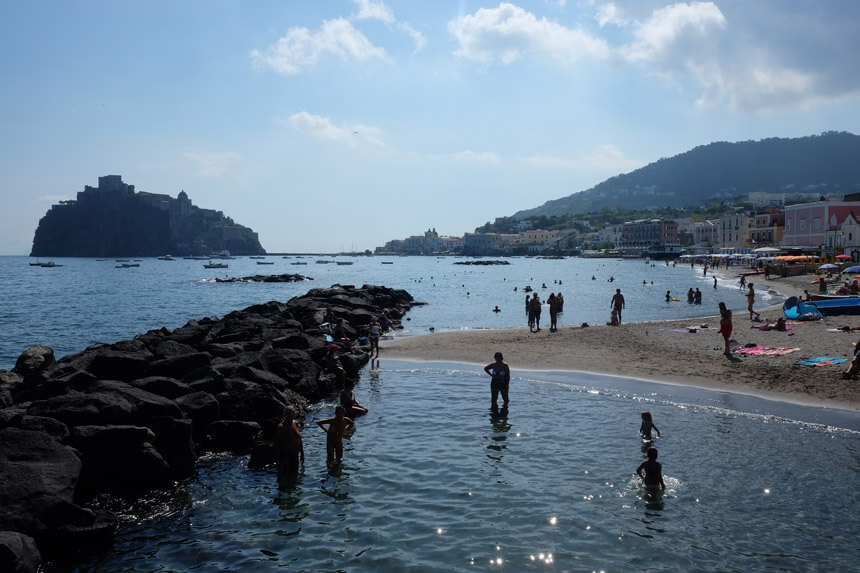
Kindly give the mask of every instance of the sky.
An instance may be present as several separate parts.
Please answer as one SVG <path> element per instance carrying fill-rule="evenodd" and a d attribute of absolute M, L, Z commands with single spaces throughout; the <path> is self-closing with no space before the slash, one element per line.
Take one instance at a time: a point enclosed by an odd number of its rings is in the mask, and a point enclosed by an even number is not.
<path fill-rule="evenodd" d="M 107 0 L 3 1 L 0 11 L 0 254 L 28 255 L 40 217 L 57 201 L 69 199 L 105 174 L 120 175 L 138 191 L 176 195 L 184 189 L 196 206 L 222 211 L 238 223 L 253 228 L 268 252 L 358 252 L 434 228 L 441 234 L 460 236 L 487 222 L 591 187 L 610 177 L 712 142 L 807 136 L 833 130 L 860 133 L 860 3 L 853 0 L 722 0 L 674 3 L 657 0 L 519 0 L 515 2 L 363 0 L 237 0 L 116 2 Z"/>

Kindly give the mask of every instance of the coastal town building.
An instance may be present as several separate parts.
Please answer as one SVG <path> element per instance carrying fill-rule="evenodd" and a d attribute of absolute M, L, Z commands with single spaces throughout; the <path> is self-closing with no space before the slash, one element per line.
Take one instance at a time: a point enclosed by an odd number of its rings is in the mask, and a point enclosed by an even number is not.
<path fill-rule="evenodd" d="M 808 203 L 784 206 L 785 227 L 782 243 L 786 246 L 826 248 L 834 245 L 828 245 L 828 231 L 840 227 L 852 211 L 860 213 L 860 201 L 856 200 L 840 201 L 833 201 L 824 200 Z"/>
<path fill-rule="evenodd" d="M 720 218 L 719 222 L 720 248 L 725 251 L 733 251 L 748 249 L 748 233 L 750 225 L 750 217 L 744 213 L 726 212 Z"/>

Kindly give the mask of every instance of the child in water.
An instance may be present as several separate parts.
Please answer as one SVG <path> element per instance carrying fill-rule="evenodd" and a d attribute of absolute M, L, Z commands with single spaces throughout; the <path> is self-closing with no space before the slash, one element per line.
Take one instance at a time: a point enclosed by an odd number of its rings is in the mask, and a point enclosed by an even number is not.
<path fill-rule="evenodd" d="M 652 427 L 656 432 L 657 436 L 660 437 L 660 432 L 658 428 L 654 425 L 650 411 L 645 411 L 641 413 L 641 420 L 642 420 L 639 432 L 641 436 L 645 439 L 650 441 L 652 438 L 651 433 Z"/>
<path fill-rule="evenodd" d="M 662 477 L 662 465 L 657 461 L 658 451 L 655 447 L 649 447 L 647 451 L 647 459 L 640 464 L 636 470 L 637 475 L 641 478 L 648 490 L 656 490 L 659 485 L 665 491 L 665 484 Z"/>
<path fill-rule="evenodd" d="M 345 409 L 340 405 L 335 408 L 335 417 L 323 420 L 318 420 L 317 423 L 327 434 L 326 442 L 327 454 L 327 459 L 331 460 L 335 459 L 339 460 L 342 459 L 343 449 L 343 438 L 345 434 L 354 424 L 353 420 L 345 416 Z"/>
<path fill-rule="evenodd" d="M 359 403 L 356 399 L 353 391 L 354 383 L 352 380 L 347 379 L 343 390 L 340 396 L 340 403 L 344 410 L 346 416 L 347 414 L 352 418 L 363 415 L 368 413 L 368 409 Z"/>

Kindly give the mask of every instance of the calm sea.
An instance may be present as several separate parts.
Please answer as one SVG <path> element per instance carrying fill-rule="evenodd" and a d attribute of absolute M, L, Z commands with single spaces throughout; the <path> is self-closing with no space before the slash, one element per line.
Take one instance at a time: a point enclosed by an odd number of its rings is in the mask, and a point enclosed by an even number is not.
<path fill-rule="evenodd" d="M 136 268 L 116 268 L 118 261 L 89 259 L 54 259 L 57 268 L 29 267 L 27 257 L 0 257 L 0 325 L 0 368 L 11 368 L 20 353 L 33 344 L 51 345 L 57 357 L 81 351 L 92 343 L 125 340 L 150 329 L 179 327 L 191 319 L 223 315 L 254 304 L 275 300 L 285 301 L 315 288 L 326 288 L 334 284 L 375 284 L 408 290 L 416 300 L 429 303 L 410 312 L 403 334 L 427 334 L 432 327 L 435 331 L 526 326 L 524 286 L 530 285 L 544 301 L 551 292 L 564 294 L 565 306 L 558 325 L 598 324 L 608 322 L 611 297 L 619 287 L 626 299 L 625 322 L 716 316 L 718 302 L 723 299 L 734 310 L 746 309 L 746 301 L 735 279 L 719 281 L 717 290 L 712 277 L 686 265 L 645 264 L 642 260 L 510 258 L 505 266 L 467 266 L 453 264 L 464 259 L 425 257 L 314 257 L 294 258 L 267 257 L 271 265 L 258 265 L 255 259 L 243 258 L 226 261 L 228 269 L 203 269 L 206 261 L 142 259 Z M 285 273 L 305 275 L 313 281 L 293 283 L 216 283 L 213 278 Z M 701 305 L 687 305 L 686 291 L 699 288 L 703 294 Z M 762 289 L 760 307 L 779 302 L 779 297 Z M 320 264 L 316 260 L 352 262 L 352 265 Z M 682 300 L 665 303 L 666 290 Z M 491 312 L 498 305 L 502 312 Z"/>
<path fill-rule="evenodd" d="M 197 474 L 170 492 L 156 492 L 124 511 L 115 546 L 103 555 L 77 555 L 51 568 L 57 571 L 815 571 L 856 571 L 860 525 L 860 415 L 847 411 L 802 407 L 720 392 L 581 373 L 513 371 L 510 410 L 493 414 L 489 409 L 489 382 L 479 367 L 385 361 L 378 368 L 365 370 L 355 393 L 371 412 L 358 421 L 341 466 L 326 467 L 324 437 L 314 421 L 332 414 L 334 399 L 315 405 L 304 426 L 306 465 L 297 482 L 280 488 L 273 470 L 249 471 L 246 457 L 216 456 L 200 460 Z M 180 326 L 189 319 L 218 314 L 268 300 L 282 300 L 330 284 L 378 284 L 405 289 L 429 305 L 411 311 L 406 334 L 465 328 L 498 328 L 525 324 L 523 287 L 530 283 L 542 297 L 561 290 L 567 300 L 560 324 L 606 322 L 612 293 L 620 287 L 627 300 L 626 321 L 713 316 L 718 299 L 739 310 L 746 305 L 734 279 L 714 285 L 700 270 L 639 261 L 510 259 L 511 266 L 456 266 L 450 258 L 356 258 L 353 265 L 316 264 L 315 259 L 270 259 L 275 265 L 258 265 L 251 259 L 230 260 L 228 269 L 205 271 L 201 261 L 142 260 L 140 268 L 116 269 L 114 260 L 57 259 L 58 268 L 28 267 L 26 257 L 0 257 L 5 286 L 0 311 L 4 326 L 1 367 L 10 367 L 19 353 L 32 343 L 49 344 L 60 355 L 79 351 L 92 342 L 126 339 L 151 328 Z M 632 473 L 645 456 L 638 432 L 640 411 L 650 409 L 663 436 L 656 441 L 668 491 L 658 499 L 649 499 Z M 297 272 L 315 278 L 311 283 L 217 284 L 212 277 Z M 684 294 L 691 287 L 704 293 L 702 306 L 687 305 Z M 680 294 L 683 302 L 665 303 L 665 290 Z M 764 292 L 762 306 L 779 298 Z"/>

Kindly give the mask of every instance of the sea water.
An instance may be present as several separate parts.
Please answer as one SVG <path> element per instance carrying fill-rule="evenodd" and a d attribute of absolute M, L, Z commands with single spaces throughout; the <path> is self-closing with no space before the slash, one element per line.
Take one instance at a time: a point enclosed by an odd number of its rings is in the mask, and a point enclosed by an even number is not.
<path fill-rule="evenodd" d="M 387 362 L 365 370 L 355 392 L 370 409 L 346 444 L 343 465 L 326 466 L 324 435 L 314 421 L 332 415 L 334 398 L 314 406 L 304 425 L 307 464 L 296 483 L 280 489 L 273 470 L 248 471 L 245 456 L 203 457 L 194 476 L 168 492 L 154 492 L 130 507 L 118 506 L 122 521 L 113 548 L 99 555 L 72 555 L 51 565 L 56 571 L 332 571 L 540 570 L 561 571 L 771 571 L 857 570 L 859 420 L 856 412 L 798 407 L 736 395 L 588 374 L 514 371 L 508 412 L 490 412 L 488 379 L 478 367 Z M 402 335 L 426 334 L 430 331 L 524 326 L 524 286 L 531 286 L 544 300 L 550 292 L 563 292 L 566 301 L 559 327 L 607 321 L 611 295 L 620 287 L 627 301 L 624 321 L 713 317 L 719 299 L 738 311 L 747 305 L 732 268 L 716 287 L 700 268 L 623 260 L 510 258 L 505 266 L 461 266 L 453 263 L 470 259 L 337 257 L 354 265 L 316 264 L 316 258 L 269 258 L 275 265 L 258 265 L 251 259 L 228 260 L 229 269 L 203 269 L 204 261 L 143 259 L 139 268 L 117 269 L 115 260 L 56 259 L 56 268 L 29 267 L 26 257 L 1 257 L 0 368 L 10 368 L 21 351 L 38 342 L 53 347 L 58 357 L 83 350 L 90 343 L 120 341 L 154 328 L 175 328 L 194 318 L 218 315 L 270 300 L 283 300 L 334 284 L 377 284 L 408 290 L 416 300 L 429 303 L 409 311 Z M 650 409 L 663 436 L 657 441 L 668 491 L 650 500 L 632 472 L 646 455 L 637 431 L 641 410 Z M 213 278 L 259 274 L 300 273 L 315 280 L 296 283 L 216 283 Z M 703 291 L 703 305 L 687 305 L 685 293 L 689 287 Z M 776 294 L 760 288 L 760 306 L 780 302 Z M 682 300 L 666 303 L 666 290 Z"/>
<path fill-rule="evenodd" d="M 513 371 L 508 409 L 490 410 L 489 378 L 479 367 L 383 361 L 378 368 L 366 367 L 355 394 L 371 411 L 357 420 L 340 464 L 326 464 L 324 435 L 314 421 L 332 415 L 335 397 L 314 406 L 303 428 L 306 463 L 297 480 L 279 486 L 275 470 L 247 470 L 247 457 L 221 455 L 201 459 L 197 473 L 171 493 L 154 493 L 125 513 L 114 545 L 106 555 L 76 555 L 77 565 L 54 563 L 57 571 L 574 571 L 856 571 L 860 507 L 857 490 L 860 467 L 860 415 L 851 412 L 802 407 L 725 393 L 579 373 Z M 651 497 L 634 474 L 647 446 L 637 434 L 642 410 L 650 410 L 662 436 L 655 441 L 667 491 Z"/>
<path fill-rule="evenodd" d="M 553 260 L 519 257 L 505 258 L 509 265 L 479 266 L 454 264 L 486 259 L 419 257 L 271 257 L 267 259 L 273 265 L 258 265 L 253 258 L 227 259 L 227 269 L 204 269 L 206 261 L 141 259 L 137 268 L 116 268 L 117 261 L 76 258 L 54 259 L 57 268 L 29 267 L 27 257 L 0 257 L 0 368 L 11 368 L 20 354 L 34 343 L 52 347 L 57 357 L 81 351 L 92 343 L 124 341 L 153 328 L 177 328 L 191 319 L 224 315 L 232 311 L 272 300 L 286 301 L 313 288 L 326 288 L 336 284 L 362 285 L 372 284 L 407 290 L 416 300 L 428 304 L 414 308 L 403 322 L 402 335 L 465 329 L 507 328 L 526 325 L 524 288 L 530 285 L 543 301 L 553 292 L 565 295 L 564 313 L 559 316 L 559 327 L 608 322 L 611 298 L 618 288 L 625 297 L 624 322 L 691 318 L 717 315 L 717 303 L 723 299 L 732 310 L 746 309 L 746 300 L 735 276 L 741 269 L 732 267 L 714 289 L 714 277 L 688 265 L 671 266 L 659 261 L 572 258 Z M 291 283 L 217 283 L 214 278 L 286 273 L 300 274 L 314 280 Z M 763 283 L 758 285 L 758 308 L 782 300 Z M 687 304 L 686 292 L 698 288 L 703 294 L 701 305 Z M 666 291 L 681 300 L 665 302 Z M 548 325 L 548 310 L 543 313 L 544 325 Z M 332 261 L 353 262 L 339 266 Z"/>

